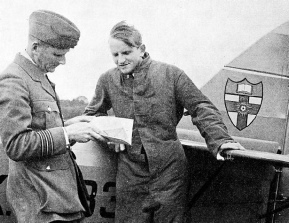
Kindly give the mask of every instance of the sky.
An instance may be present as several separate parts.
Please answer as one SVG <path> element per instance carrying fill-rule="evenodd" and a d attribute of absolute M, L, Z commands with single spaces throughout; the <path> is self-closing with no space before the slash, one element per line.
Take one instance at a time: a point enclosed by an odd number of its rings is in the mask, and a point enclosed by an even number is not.
<path fill-rule="evenodd" d="M 133 25 L 142 33 L 143 42 L 152 59 L 176 65 L 183 70 L 199 88 L 204 84 L 225 65 L 231 61 L 259 39 L 273 29 L 289 20 L 289 0 L 283 0 L 0 0 L 0 71 L 4 70 L 8 64 L 12 62 L 16 54 L 24 50 L 27 44 L 28 26 L 28 18 L 33 11 L 41 9 L 50 10 L 61 14 L 69 19 L 77 25 L 81 32 L 79 44 L 66 55 L 66 64 L 57 67 L 55 72 L 49 74 L 49 78 L 56 84 L 56 90 L 61 99 L 67 99 L 71 100 L 80 96 L 84 96 L 91 100 L 99 76 L 110 68 L 115 67 L 108 46 L 109 30 L 117 23 L 124 20 Z"/>

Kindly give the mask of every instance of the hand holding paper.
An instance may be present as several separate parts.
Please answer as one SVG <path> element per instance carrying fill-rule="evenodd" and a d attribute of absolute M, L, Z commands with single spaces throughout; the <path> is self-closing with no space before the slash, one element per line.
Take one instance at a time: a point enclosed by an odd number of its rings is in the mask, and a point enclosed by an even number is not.
<path fill-rule="evenodd" d="M 87 116 L 81 115 L 83 116 L 77 116 L 73 118 L 69 119 L 64 122 L 64 126 L 68 126 L 76 123 L 83 122 L 89 122 L 95 117 L 91 116 Z"/>
<path fill-rule="evenodd" d="M 100 116 L 98 117 L 94 117 L 90 123 L 93 129 L 99 134 L 105 138 L 109 140 L 108 141 L 120 144 L 124 144 L 131 145 L 132 141 L 133 119 L 121 118 L 110 116 Z"/>
<path fill-rule="evenodd" d="M 79 142 L 84 143 L 89 141 L 90 140 L 96 140 L 106 142 L 106 139 L 99 134 L 91 126 L 89 122 L 84 122 L 80 121 L 82 122 L 78 122 L 65 126 L 64 129 L 67 135 L 69 141 L 71 142 L 76 141 L 74 142 Z"/>

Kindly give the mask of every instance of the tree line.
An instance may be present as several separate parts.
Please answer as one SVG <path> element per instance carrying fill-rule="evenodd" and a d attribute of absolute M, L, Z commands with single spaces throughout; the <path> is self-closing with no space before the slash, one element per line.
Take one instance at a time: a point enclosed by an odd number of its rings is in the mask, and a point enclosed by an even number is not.
<path fill-rule="evenodd" d="M 61 109 L 64 120 L 66 120 L 72 118 L 76 116 L 82 115 L 86 106 L 88 105 L 88 103 L 82 100 L 74 99 L 72 100 L 60 100 Z"/>
<path fill-rule="evenodd" d="M 60 104 L 62 113 L 64 120 L 65 120 L 78 116 L 82 115 L 85 109 L 88 104 L 89 103 L 87 98 L 83 96 L 80 96 L 75 99 L 71 100 L 60 100 Z M 107 112 L 109 116 L 114 116 L 114 113 L 112 109 L 111 109 Z"/>

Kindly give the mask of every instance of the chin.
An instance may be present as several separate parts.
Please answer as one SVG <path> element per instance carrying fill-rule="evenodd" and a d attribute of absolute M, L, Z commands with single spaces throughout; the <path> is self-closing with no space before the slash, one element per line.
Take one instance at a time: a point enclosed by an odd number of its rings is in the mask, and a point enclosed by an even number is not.
<path fill-rule="evenodd" d="M 126 67 L 128 66 L 124 67 L 118 66 L 119 70 L 124 74 L 128 74 L 132 73 L 133 69 L 130 68 L 132 67 Z"/>
<path fill-rule="evenodd" d="M 124 74 L 129 74 L 133 72 L 133 70 L 129 69 L 121 69 L 121 72 Z"/>
<path fill-rule="evenodd" d="M 51 73 L 55 71 L 55 68 L 51 68 L 47 70 L 49 71 L 47 72 L 49 72 Z"/>

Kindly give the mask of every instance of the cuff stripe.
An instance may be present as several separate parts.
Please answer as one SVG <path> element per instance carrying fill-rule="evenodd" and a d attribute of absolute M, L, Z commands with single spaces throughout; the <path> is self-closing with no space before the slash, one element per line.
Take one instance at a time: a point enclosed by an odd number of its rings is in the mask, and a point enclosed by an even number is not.
<path fill-rule="evenodd" d="M 43 157 L 44 153 L 43 155 L 43 137 L 41 133 L 41 131 L 37 131 L 39 132 L 35 132 L 39 135 L 40 139 L 41 145 L 41 152 L 40 157 Z"/>
<path fill-rule="evenodd" d="M 48 130 L 46 131 L 48 132 L 46 132 L 48 136 L 50 144 L 51 151 L 50 149 L 51 153 L 50 155 L 52 155 L 50 156 L 54 155 L 54 146 L 51 132 Z"/>
<path fill-rule="evenodd" d="M 37 132 L 37 133 L 40 137 L 41 145 L 41 157 L 43 157 L 52 156 L 54 153 L 54 146 L 52 138 L 52 135 L 50 131 L 48 130 L 42 130 Z"/>

